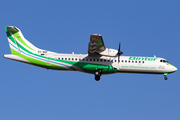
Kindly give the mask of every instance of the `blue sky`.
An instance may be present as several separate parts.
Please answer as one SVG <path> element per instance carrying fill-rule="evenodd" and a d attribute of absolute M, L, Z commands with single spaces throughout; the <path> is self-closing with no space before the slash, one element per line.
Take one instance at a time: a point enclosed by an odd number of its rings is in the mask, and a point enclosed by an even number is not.
<path fill-rule="evenodd" d="M 91 34 L 97 33 L 102 35 L 107 48 L 111 48 L 118 49 L 119 42 L 121 42 L 121 49 L 125 55 L 138 56 L 154 56 L 166 58 L 172 64 L 180 68 L 179 60 L 180 42 L 180 15 L 180 1 L 176 0 L 152 0 L 148 1 L 140 0 L 113 0 L 109 1 L 105 0 L 93 0 L 89 1 L 81 0 L 69 0 L 63 1 L 59 0 L 43 1 L 32 0 L 28 1 L 18 0 L 1 1 L 0 8 L 0 13 L 1 17 L 0 24 L 0 35 L 1 45 L 0 50 L 1 60 L 0 74 L 1 78 L 0 83 L 0 119 L 5 120 L 68 120 L 72 119 L 75 120 L 111 120 L 119 120 L 180 120 L 180 83 L 178 73 L 179 71 L 169 75 L 167 81 L 165 81 L 163 75 L 120 74 L 103 75 L 98 83 L 94 79 L 94 75 L 77 72 L 58 71 L 48 70 L 10 60 L 3 58 L 3 54 L 9 54 L 10 52 L 4 26 L 15 26 L 19 27 L 26 38 L 37 47 L 48 50 L 61 53 L 78 53 L 87 54 L 88 44 Z"/>

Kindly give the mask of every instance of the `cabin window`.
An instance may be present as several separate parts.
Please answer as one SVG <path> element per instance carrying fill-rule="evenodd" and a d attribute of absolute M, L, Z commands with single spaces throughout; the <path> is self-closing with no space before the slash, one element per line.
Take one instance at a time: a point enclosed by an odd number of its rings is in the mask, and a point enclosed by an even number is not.
<path fill-rule="evenodd" d="M 81 60 L 84 61 L 84 59 Z"/>
<path fill-rule="evenodd" d="M 110 62 L 110 60 L 107 61 Z"/>
<path fill-rule="evenodd" d="M 125 60 L 125 63 L 127 63 L 127 60 Z"/>
<path fill-rule="evenodd" d="M 129 62 L 130 64 L 130 61 Z"/>
<path fill-rule="evenodd" d="M 115 61 L 116 63 L 116 60 Z"/>
<path fill-rule="evenodd" d="M 88 61 L 88 59 L 85 60 Z"/>
<path fill-rule="evenodd" d="M 61 58 L 62 60 L 64 59 L 62 58 Z"/>
<path fill-rule="evenodd" d="M 104 60 L 100 59 L 101 62 Z"/>
<path fill-rule="evenodd" d="M 141 61 L 138 62 L 141 63 Z"/>
<path fill-rule="evenodd" d="M 104 59 L 104 62 L 106 62 L 106 59 Z"/>
<path fill-rule="evenodd" d="M 74 58 L 71 59 L 74 60 Z"/>
<path fill-rule="evenodd" d="M 99 59 L 96 60 L 99 61 Z"/>
<path fill-rule="evenodd" d="M 80 57 L 79 60 L 80 61 L 81 61 Z"/>
<path fill-rule="evenodd" d="M 134 63 L 134 61 L 131 62 Z"/>
<path fill-rule="evenodd" d="M 144 63 L 144 61 L 141 62 Z"/>
<path fill-rule="evenodd" d="M 70 59 L 71 58 L 67 59 L 70 60 Z"/>
<path fill-rule="evenodd" d="M 95 61 L 95 59 L 92 60 Z"/>
<path fill-rule="evenodd" d="M 67 60 L 67 58 L 64 59 Z"/>
<path fill-rule="evenodd" d="M 59 58 L 58 58 L 59 60 L 61 59 Z"/>
<path fill-rule="evenodd" d="M 77 61 L 77 58 L 74 59 Z"/>
<path fill-rule="evenodd" d="M 89 60 L 92 61 L 92 59 Z"/>
<path fill-rule="evenodd" d="M 137 61 L 134 62 L 137 63 Z"/>
<path fill-rule="evenodd" d="M 123 59 L 122 62 L 124 62 Z"/>

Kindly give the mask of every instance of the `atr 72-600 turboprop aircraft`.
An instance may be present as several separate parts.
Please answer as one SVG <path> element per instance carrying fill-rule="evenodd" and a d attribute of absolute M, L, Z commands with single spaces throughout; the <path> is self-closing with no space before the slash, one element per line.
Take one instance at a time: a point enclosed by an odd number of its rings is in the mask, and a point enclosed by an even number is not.
<path fill-rule="evenodd" d="M 119 48 L 118 50 L 106 48 L 103 41 L 102 36 L 99 34 L 94 34 L 90 36 L 90 40 L 88 48 L 88 54 L 65 54 L 57 53 L 37 48 L 27 40 L 26 40 L 21 32 L 17 27 L 13 26 L 9 26 L 5 27 L 10 47 L 11 53 L 13 54 L 5 54 L 4 57 L 5 58 L 11 59 L 17 61 L 22 62 L 41 67 L 48 69 L 58 70 L 62 70 L 77 71 L 94 74 L 95 76 L 95 80 L 98 81 L 100 80 L 100 76 L 104 74 L 123 73 L 135 73 L 158 74 L 162 74 L 164 75 L 164 79 L 167 80 L 167 75 L 176 71 L 177 71 L 177 68 L 169 63 L 163 58 L 155 57 L 157 56 L 151 57 L 147 57 L 125 56 L 121 56 L 121 54 L 123 54 L 120 50 L 120 45 L 119 43 Z"/>

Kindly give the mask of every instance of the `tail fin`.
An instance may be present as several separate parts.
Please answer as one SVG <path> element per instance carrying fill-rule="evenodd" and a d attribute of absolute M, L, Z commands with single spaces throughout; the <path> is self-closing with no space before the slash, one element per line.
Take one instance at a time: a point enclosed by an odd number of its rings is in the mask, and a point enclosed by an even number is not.
<path fill-rule="evenodd" d="M 7 36 L 9 43 L 12 55 L 13 54 L 19 54 L 23 51 L 38 52 L 39 49 L 40 51 L 40 49 L 36 47 L 27 40 L 26 40 L 20 30 L 21 29 L 16 28 L 18 27 L 12 26 L 7 26 L 5 27 Z"/>

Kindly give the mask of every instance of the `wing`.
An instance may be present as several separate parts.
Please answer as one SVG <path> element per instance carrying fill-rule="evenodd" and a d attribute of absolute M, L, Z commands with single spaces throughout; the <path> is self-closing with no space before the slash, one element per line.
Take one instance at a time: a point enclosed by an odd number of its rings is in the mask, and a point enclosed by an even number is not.
<path fill-rule="evenodd" d="M 88 54 L 91 55 L 95 55 L 96 53 L 96 55 L 100 53 L 105 50 L 106 50 L 106 48 L 103 41 L 102 36 L 99 34 L 94 34 L 90 36 L 90 40 L 88 48 Z"/>

